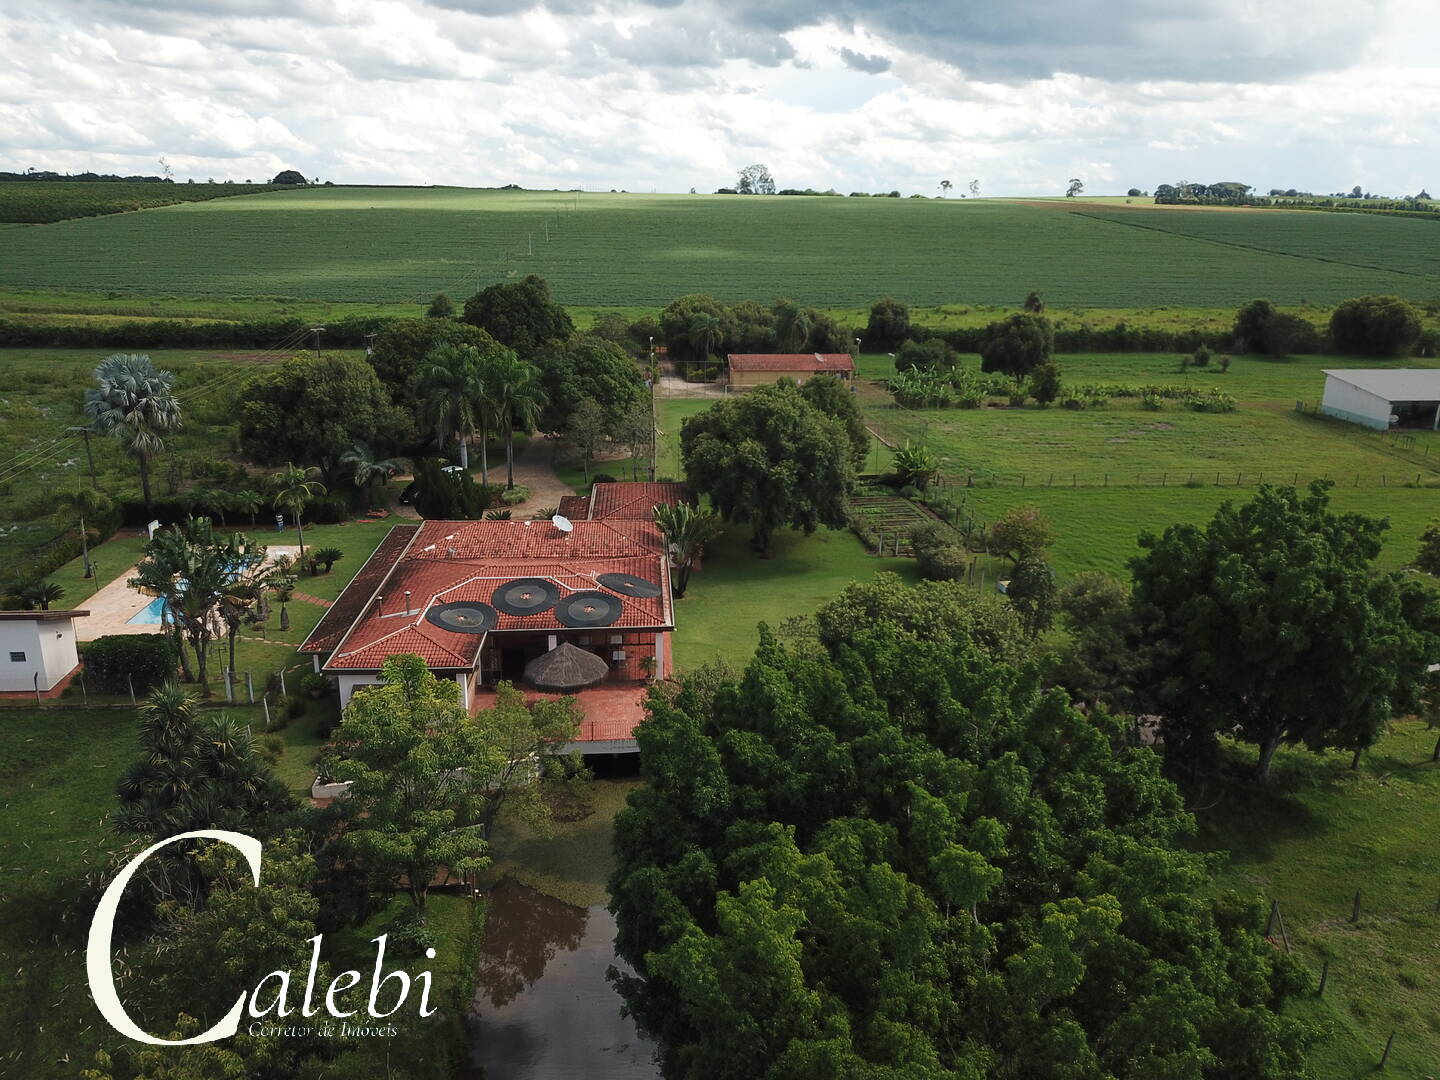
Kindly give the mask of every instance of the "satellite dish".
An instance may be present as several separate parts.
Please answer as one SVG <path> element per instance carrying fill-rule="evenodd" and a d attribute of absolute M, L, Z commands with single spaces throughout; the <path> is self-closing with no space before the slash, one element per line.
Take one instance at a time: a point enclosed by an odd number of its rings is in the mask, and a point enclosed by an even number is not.
<path fill-rule="evenodd" d="M 550 518 L 555 527 L 563 533 L 570 533 L 573 529 L 573 524 L 567 517 L 557 514 Z"/>

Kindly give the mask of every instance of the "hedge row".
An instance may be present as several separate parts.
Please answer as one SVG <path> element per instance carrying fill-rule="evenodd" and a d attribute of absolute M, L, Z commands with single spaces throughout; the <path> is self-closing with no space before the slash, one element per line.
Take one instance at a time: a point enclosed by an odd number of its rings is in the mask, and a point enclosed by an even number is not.
<path fill-rule="evenodd" d="M 239 348 L 270 349 L 308 329 L 310 323 L 299 319 L 240 321 L 191 321 L 168 319 L 132 319 L 121 322 L 84 321 L 52 324 L 0 318 L 0 347 L 115 348 Z M 377 315 L 327 321 L 322 343 L 327 346 L 363 347 L 368 335 L 377 331 L 389 319 Z M 309 346 L 308 337 L 300 345 Z"/>

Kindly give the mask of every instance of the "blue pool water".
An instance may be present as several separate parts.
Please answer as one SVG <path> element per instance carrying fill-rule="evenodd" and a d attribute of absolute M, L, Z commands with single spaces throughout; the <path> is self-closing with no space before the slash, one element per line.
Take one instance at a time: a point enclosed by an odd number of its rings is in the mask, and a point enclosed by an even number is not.
<path fill-rule="evenodd" d="M 155 597 L 151 602 L 126 621 L 130 624 L 158 624 L 162 622 L 165 606 L 165 601 L 163 597 Z"/>

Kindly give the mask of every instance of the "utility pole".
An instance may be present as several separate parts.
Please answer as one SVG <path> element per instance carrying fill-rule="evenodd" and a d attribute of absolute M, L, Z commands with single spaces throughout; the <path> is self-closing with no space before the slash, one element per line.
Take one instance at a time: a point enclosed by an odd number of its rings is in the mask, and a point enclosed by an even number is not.
<path fill-rule="evenodd" d="M 367 357 L 373 355 L 373 350 L 375 341 L 378 335 L 377 332 L 371 332 L 365 335 L 365 339 L 367 343 L 366 348 L 366 353 Z"/>
<path fill-rule="evenodd" d="M 95 470 L 90 440 L 91 431 L 89 427 L 70 427 L 69 431 L 79 431 L 83 436 L 89 470 L 93 488 L 98 491 L 98 483 Z"/>
<path fill-rule="evenodd" d="M 320 359 L 320 335 L 327 328 L 323 326 L 310 327 L 310 332 L 314 334 L 314 347 L 316 358 Z"/>

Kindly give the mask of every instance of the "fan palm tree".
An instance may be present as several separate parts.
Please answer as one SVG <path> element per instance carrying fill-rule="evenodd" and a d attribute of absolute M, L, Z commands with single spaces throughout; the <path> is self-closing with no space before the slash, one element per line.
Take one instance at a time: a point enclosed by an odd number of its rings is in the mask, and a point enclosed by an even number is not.
<path fill-rule="evenodd" d="M 481 396 L 479 352 L 473 345 L 440 345 L 427 354 L 419 369 L 416 391 L 419 402 L 418 416 L 422 425 L 433 430 L 442 448 L 453 438 L 459 438 L 460 465 L 468 471 L 468 440 L 476 425 L 476 404 Z"/>
<path fill-rule="evenodd" d="M 92 488 L 78 486 L 75 490 L 55 492 L 53 496 L 56 503 L 55 520 L 60 527 L 67 529 L 73 525 L 77 527 L 81 538 L 84 575 L 87 579 L 93 577 L 93 568 L 89 555 L 88 545 L 92 537 L 99 540 L 99 531 L 87 526 L 87 516 L 92 522 L 111 510 L 112 504 L 109 498 Z"/>
<path fill-rule="evenodd" d="M 676 599 L 683 598 L 694 563 L 701 555 L 706 544 L 717 537 L 722 530 L 722 524 L 712 511 L 702 511 L 686 502 L 654 506 L 654 519 L 664 536 L 675 573 L 672 583 L 673 594 Z"/>
<path fill-rule="evenodd" d="M 143 354 L 112 354 L 93 370 L 96 387 L 86 390 L 84 409 L 93 431 L 114 437 L 125 451 L 137 459 L 147 516 L 154 512 L 150 481 L 150 460 L 165 449 L 165 437 L 179 429 L 182 421 L 180 404 L 173 394 L 173 374 L 156 369 L 148 356 Z"/>
<path fill-rule="evenodd" d="M 28 586 L 21 590 L 21 598 L 29 605 L 36 605 L 42 610 L 48 611 L 51 603 L 59 600 L 64 594 L 64 587 L 52 582 L 39 582 Z"/>
<path fill-rule="evenodd" d="M 507 468 L 507 489 L 514 487 L 513 458 L 513 436 L 515 429 L 529 430 L 533 428 L 547 399 L 540 380 L 540 371 L 536 366 L 521 360 L 512 353 L 495 361 L 493 374 L 495 381 L 491 389 L 504 434 Z"/>
<path fill-rule="evenodd" d="M 302 519 L 303 510 L 308 499 L 315 495 L 324 495 L 327 490 L 323 484 L 310 478 L 315 470 L 298 467 L 289 462 L 286 469 L 272 477 L 272 506 L 278 509 L 288 509 L 294 518 L 299 542 L 299 554 L 303 558 L 305 552 Z"/>

